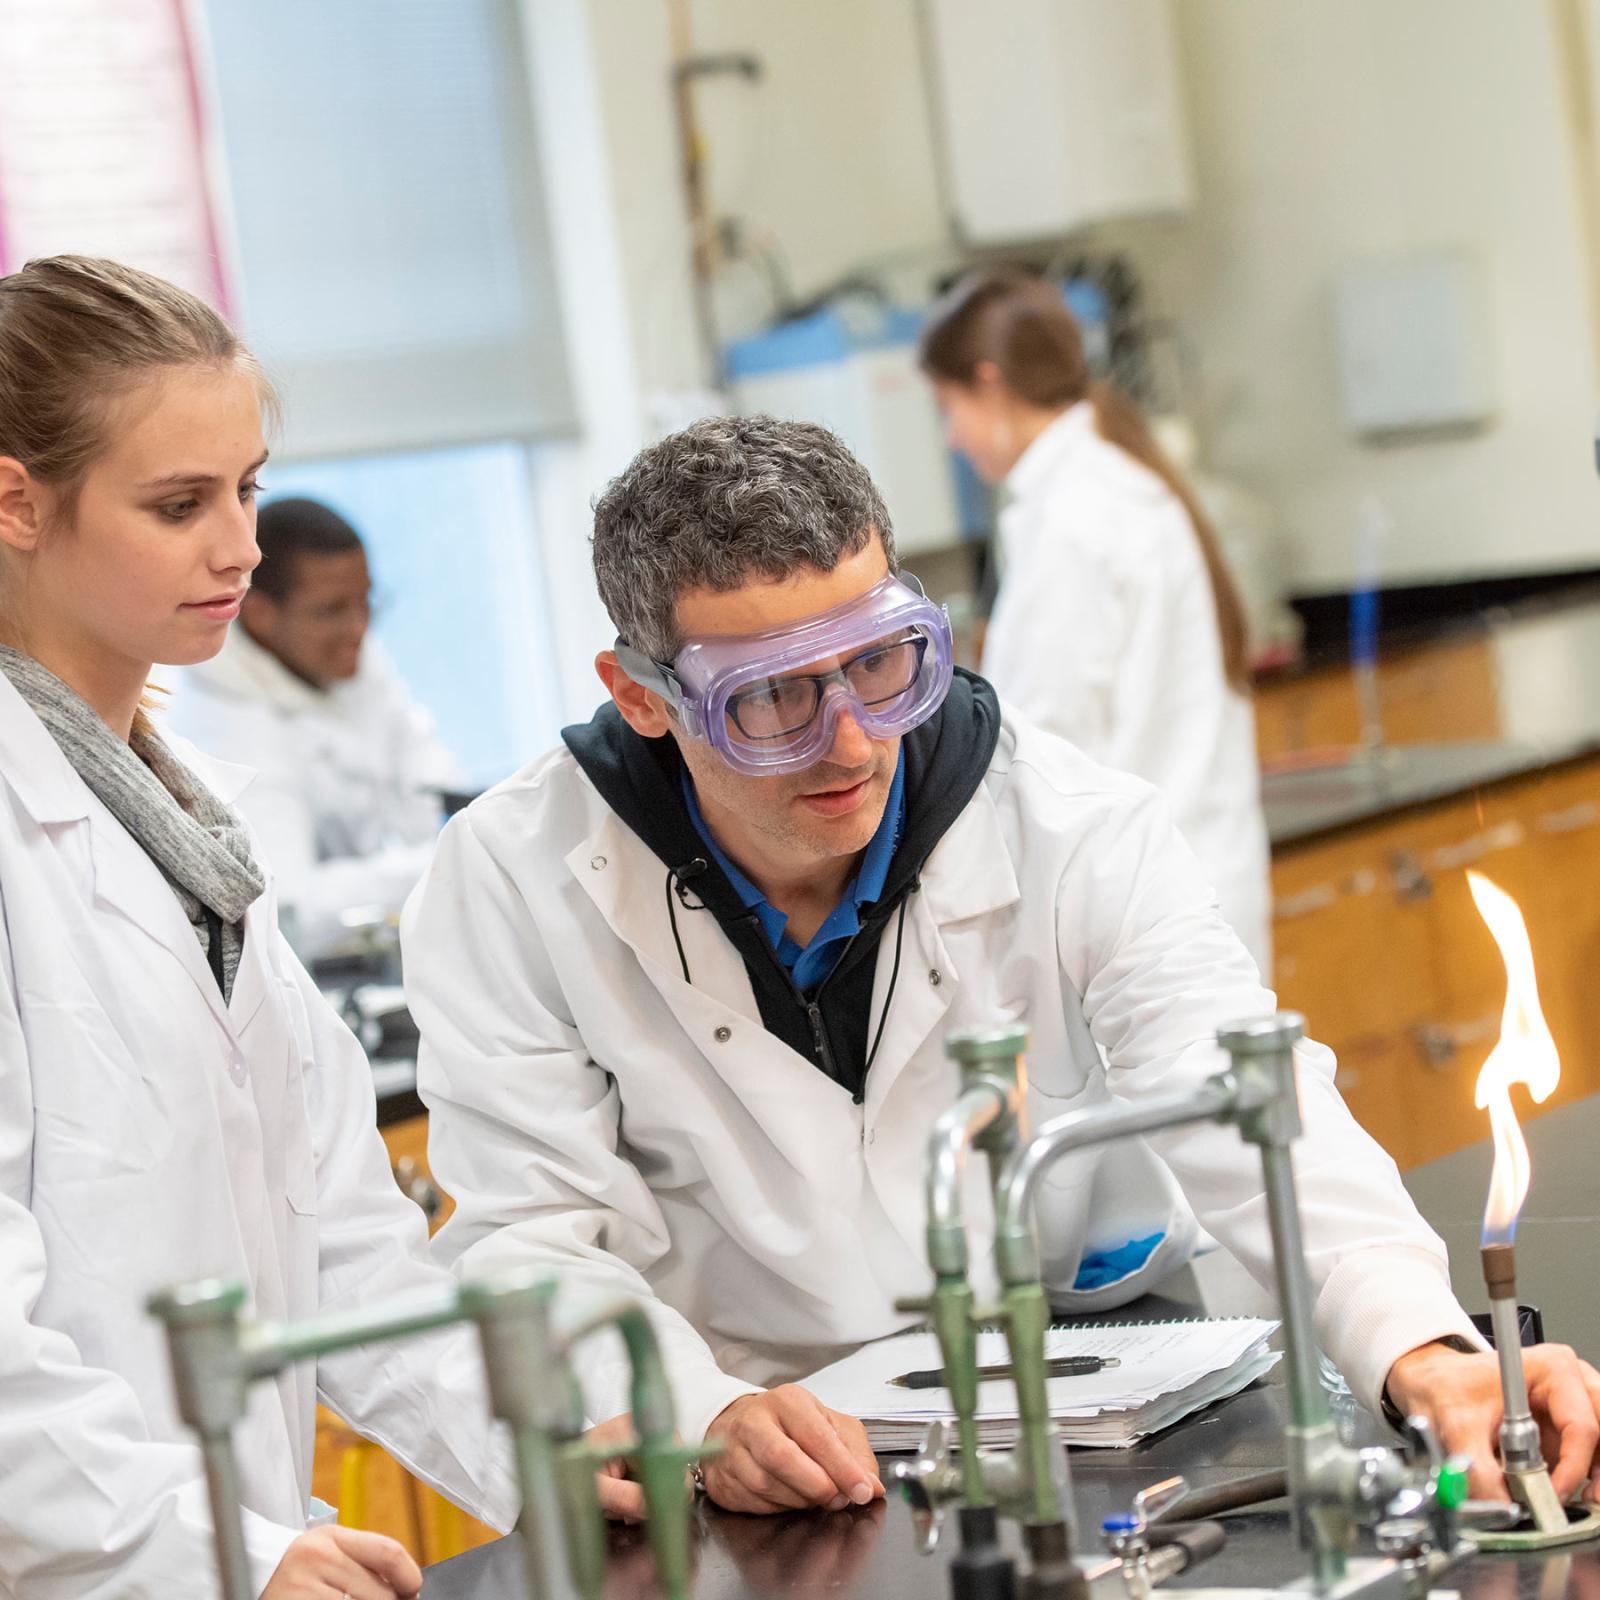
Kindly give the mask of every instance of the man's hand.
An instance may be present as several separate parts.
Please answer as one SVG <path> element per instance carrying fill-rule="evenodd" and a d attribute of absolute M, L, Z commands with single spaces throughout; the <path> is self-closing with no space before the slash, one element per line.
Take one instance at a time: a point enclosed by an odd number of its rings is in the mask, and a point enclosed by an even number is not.
<path fill-rule="evenodd" d="M 707 1493 L 719 1505 L 729 1510 L 761 1514 L 816 1507 L 840 1510 L 848 1504 L 864 1505 L 885 1494 L 875 1457 L 859 1420 L 824 1407 L 811 1393 L 795 1384 L 735 1399 L 709 1426 L 706 1437 L 722 1442 L 723 1453 L 707 1461 L 702 1468 Z"/>
<path fill-rule="evenodd" d="M 628 1463 L 622 1459 L 613 1459 L 597 1470 L 597 1487 L 602 1510 L 608 1518 L 631 1524 L 643 1522 L 647 1516 L 642 1486 L 630 1477 Z M 631 1412 L 614 1417 L 588 1430 L 585 1436 L 588 1443 L 604 1451 L 634 1436 Z"/>
<path fill-rule="evenodd" d="M 1395 1361 L 1385 1388 L 1399 1412 L 1427 1416 L 1446 1452 L 1471 1456 L 1470 1489 L 1475 1498 L 1510 1498 L 1498 1459 L 1497 1440 L 1503 1409 L 1498 1361 L 1493 1353 L 1464 1353 L 1440 1344 L 1425 1344 Z M 1523 1349 L 1531 1412 L 1540 1427 L 1543 1451 L 1557 1496 L 1566 1501 L 1583 1492 L 1587 1499 L 1600 1500 L 1600 1372 L 1565 1345 L 1544 1344 Z"/>

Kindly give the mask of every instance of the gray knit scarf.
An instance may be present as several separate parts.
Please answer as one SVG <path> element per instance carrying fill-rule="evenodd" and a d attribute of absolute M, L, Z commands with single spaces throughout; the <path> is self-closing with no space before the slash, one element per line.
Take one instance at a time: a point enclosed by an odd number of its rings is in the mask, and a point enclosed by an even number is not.
<path fill-rule="evenodd" d="M 265 881 L 252 856 L 245 830 L 234 812 L 214 796 L 169 750 L 154 732 L 138 728 L 125 743 L 77 693 L 32 658 L 0 644 L 0 669 L 41 721 L 83 781 L 159 867 L 172 886 L 219 983 L 225 1004 L 230 998 L 243 947 L 243 919 L 249 906 L 264 892 Z"/>

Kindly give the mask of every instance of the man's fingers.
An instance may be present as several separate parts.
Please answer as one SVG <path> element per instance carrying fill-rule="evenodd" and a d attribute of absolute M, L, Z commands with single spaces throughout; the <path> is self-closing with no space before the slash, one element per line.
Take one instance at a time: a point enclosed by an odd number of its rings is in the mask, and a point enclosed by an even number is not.
<path fill-rule="evenodd" d="M 398 1596 L 412 1596 L 420 1591 L 423 1576 L 416 1563 L 398 1542 L 383 1535 L 334 1525 L 329 1531 L 341 1555 L 386 1586 L 387 1590 Z M 346 1584 L 353 1600 L 357 1600 L 358 1591 Z M 373 1600 L 386 1600 L 386 1596 L 374 1594 Z"/>
<path fill-rule="evenodd" d="M 1600 1416 L 1600 1372 L 1587 1361 L 1579 1361 L 1579 1370 L 1596 1416 Z M 1585 1487 L 1583 1498 L 1592 1502 L 1600 1502 L 1600 1456 L 1591 1466 L 1589 1480 Z"/>
<path fill-rule="evenodd" d="M 343 1557 L 335 1557 L 336 1565 L 324 1580 L 348 1600 L 397 1600 L 397 1592 L 386 1582 L 378 1578 L 360 1564 Z M 415 1594 L 417 1590 L 398 1591 L 407 1598 Z"/>
<path fill-rule="evenodd" d="M 783 1510 L 799 1510 L 811 1508 L 816 1502 L 771 1472 L 763 1468 L 752 1455 L 745 1454 L 734 1465 L 734 1473 L 746 1491 L 756 1499 Z"/>
<path fill-rule="evenodd" d="M 756 1466 L 799 1496 L 803 1505 L 825 1505 L 841 1490 L 831 1475 L 792 1435 L 787 1422 L 771 1411 L 749 1417 L 747 1426 L 741 1429 L 738 1442 L 746 1447 Z M 842 1449 L 829 1428 L 828 1433 L 836 1449 Z M 859 1476 L 859 1469 L 852 1468 L 852 1476 Z"/>
<path fill-rule="evenodd" d="M 856 1504 L 867 1504 L 881 1489 L 874 1471 L 868 1471 L 836 1431 L 829 1413 L 813 1395 L 796 1385 L 772 1392 L 781 1422 L 789 1437 L 830 1480 L 831 1486 L 826 1493 L 812 1492 L 812 1503 L 823 1505 L 834 1499 L 834 1489 Z"/>
<path fill-rule="evenodd" d="M 1499 1420 L 1498 1412 L 1492 1416 L 1479 1407 L 1465 1407 L 1458 1409 L 1444 1409 L 1434 1420 L 1441 1447 L 1447 1454 L 1468 1456 L 1470 1460 L 1469 1491 L 1473 1499 L 1508 1501 L 1510 1496 L 1497 1455 L 1495 1435 Z"/>
<path fill-rule="evenodd" d="M 744 1514 L 768 1515 L 796 1508 L 782 1503 L 771 1501 L 753 1490 L 734 1473 L 719 1463 L 715 1473 L 709 1465 L 703 1470 L 708 1496 L 723 1509 Z"/>
<path fill-rule="evenodd" d="M 1557 1497 L 1564 1501 L 1575 1495 L 1588 1482 L 1594 1471 L 1596 1448 L 1600 1441 L 1600 1421 L 1597 1417 L 1595 1403 L 1575 1355 L 1565 1347 L 1549 1347 L 1536 1387 L 1536 1399 L 1558 1436 L 1558 1456 L 1550 1472 Z"/>
<path fill-rule="evenodd" d="M 871 1474 L 877 1493 L 881 1497 L 885 1492 L 878 1460 L 872 1447 L 864 1424 L 857 1418 L 845 1413 L 827 1410 L 826 1414 L 843 1443 Z"/>

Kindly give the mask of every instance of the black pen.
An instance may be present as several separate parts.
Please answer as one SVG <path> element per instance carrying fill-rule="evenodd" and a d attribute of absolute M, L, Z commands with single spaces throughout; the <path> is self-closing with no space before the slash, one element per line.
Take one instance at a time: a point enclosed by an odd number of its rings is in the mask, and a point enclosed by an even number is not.
<path fill-rule="evenodd" d="M 1046 1359 L 1045 1374 L 1047 1378 L 1090 1375 L 1121 1365 L 1118 1357 L 1067 1356 Z M 889 1385 L 911 1389 L 945 1388 L 943 1368 L 914 1371 L 888 1380 Z M 976 1373 L 979 1380 L 1011 1378 L 1014 1369 L 1009 1363 L 979 1366 Z"/>

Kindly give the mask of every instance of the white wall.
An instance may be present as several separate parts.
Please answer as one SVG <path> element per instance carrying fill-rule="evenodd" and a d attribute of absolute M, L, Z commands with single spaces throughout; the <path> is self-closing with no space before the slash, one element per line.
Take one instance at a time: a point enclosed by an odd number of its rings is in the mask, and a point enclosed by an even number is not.
<path fill-rule="evenodd" d="M 582 0 L 588 16 L 610 182 L 609 199 L 622 258 L 627 304 L 628 332 L 643 394 L 699 388 L 708 378 L 696 326 L 690 271 L 690 237 L 683 194 L 680 150 L 671 89 L 671 51 L 666 0 Z M 543 0 L 523 0 L 536 11 Z"/>
<path fill-rule="evenodd" d="M 1211 463 L 1265 492 L 1283 518 L 1291 543 L 1290 575 L 1301 589 L 1344 585 L 1361 499 L 1375 494 L 1393 519 L 1385 566 L 1393 578 L 1435 578 L 1461 572 L 1589 564 L 1600 560 L 1600 495 L 1591 450 L 1597 398 L 1588 255 L 1575 202 L 1574 156 L 1564 119 L 1551 6 L 1503 0 L 1184 0 L 1178 9 L 1200 196 L 1193 220 L 1167 229 L 1121 230 L 1161 303 L 1180 317 L 1203 374 Z M 1351 440 L 1340 419 L 1329 299 L 1338 265 L 1437 245 L 1470 247 L 1486 263 L 1503 410 L 1482 437 L 1374 448 Z"/>
<path fill-rule="evenodd" d="M 1147 277 L 1156 309 L 1176 317 L 1199 370 L 1211 464 L 1268 497 L 1287 529 L 1289 578 L 1298 588 L 1341 587 L 1351 576 L 1350 546 L 1361 500 L 1375 494 L 1393 521 L 1385 565 L 1394 580 L 1589 563 L 1600 557 L 1600 493 L 1589 444 L 1598 408 L 1589 252 L 1574 199 L 1576 178 L 1549 5 L 1519 0 L 1181 0 L 1177 10 L 1200 200 L 1191 221 L 1104 231 L 1102 240 L 1128 249 Z M 869 259 L 937 257 L 947 241 L 913 0 L 692 0 L 696 49 L 751 49 L 768 67 L 760 87 L 716 79 L 699 94 L 715 205 L 767 229 L 804 292 Z M 1349 438 L 1339 412 L 1330 300 L 1339 265 L 1440 244 L 1475 249 L 1486 263 L 1503 410 L 1482 436 L 1374 448 Z M 637 93 L 615 153 L 657 173 L 667 122 Z M 726 286 L 719 303 L 737 328 L 762 310 L 760 290 L 750 281 Z M 653 192 L 634 227 L 660 246 L 673 190 Z M 657 6 L 629 8 L 637 26 Z"/>
<path fill-rule="evenodd" d="M 1385 567 L 1392 581 L 1595 562 L 1600 556 L 1600 483 L 1592 466 L 1592 429 L 1600 406 L 1592 293 L 1595 264 L 1575 198 L 1578 179 L 1553 19 L 1561 0 L 1180 0 L 1176 7 L 1199 197 L 1192 219 L 1103 230 L 1098 241 L 1128 250 L 1146 277 L 1155 311 L 1173 316 L 1195 361 L 1209 464 L 1265 495 L 1287 531 L 1289 580 L 1299 589 L 1343 587 L 1352 575 L 1350 547 L 1362 499 L 1376 495 L 1392 518 Z M 865 261 L 901 261 L 907 283 L 950 255 L 913 0 L 690 0 L 696 51 L 751 50 L 767 69 L 760 85 L 713 78 L 698 91 L 713 206 L 767 231 L 805 293 Z M 1351 439 L 1339 413 L 1330 295 L 1339 265 L 1443 244 L 1477 250 L 1487 269 L 1502 411 L 1480 436 L 1375 447 Z M 702 384 L 670 78 L 667 0 L 589 0 L 629 343 L 641 394 Z M 718 297 L 727 332 L 742 331 L 765 311 L 764 291 L 752 276 L 731 272 Z"/>
<path fill-rule="evenodd" d="M 523 15 L 555 270 L 578 424 L 577 438 L 540 443 L 532 461 L 538 545 L 553 632 L 552 648 L 563 715 L 576 721 L 587 716 L 604 695 L 591 663 L 597 651 L 610 645 L 612 630 L 594 586 L 589 551 L 591 499 L 644 442 L 646 426 L 641 372 L 643 351 L 634 296 L 637 286 L 617 183 L 633 175 L 633 167 L 612 162 L 608 137 L 608 76 L 616 70 L 594 32 L 593 0 L 523 0 Z"/>
<path fill-rule="evenodd" d="M 739 215 L 770 234 L 788 265 L 798 294 L 813 292 L 867 261 L 938 249 L 947 239 L 915 0 L 691 0 L 693 41 L 696 52 L 749 51 L 760 58 L 764 74 L 757 85 L 730 77 L 709 78 L 697 91 L 698 111 L 709 154 L 709 189 L 716 213 Z"/>

